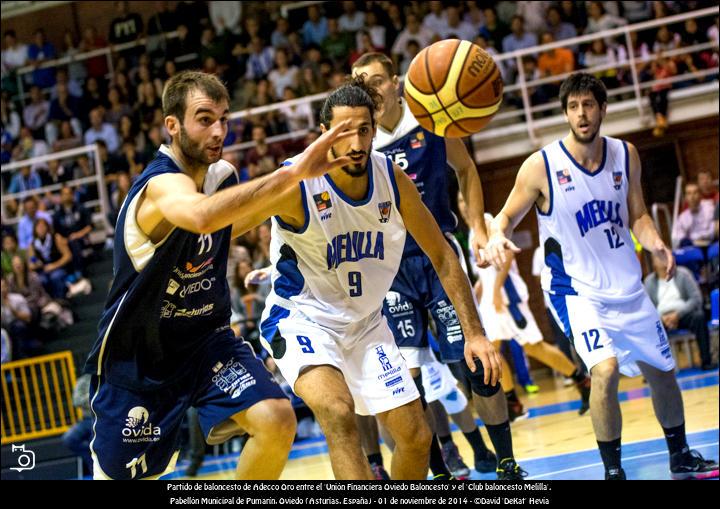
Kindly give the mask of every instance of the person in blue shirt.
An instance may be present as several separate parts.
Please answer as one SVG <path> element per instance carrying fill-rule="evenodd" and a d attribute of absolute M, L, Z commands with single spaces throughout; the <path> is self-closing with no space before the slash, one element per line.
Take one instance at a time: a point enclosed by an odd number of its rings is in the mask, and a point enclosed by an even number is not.
<path fill-rule="evenodd" d="M 7 190 L 9 194 L 17 193 L 41 188 L 42 186 L 42 182 L 38 173 L 29 166 L 25 166 L 20 169 L 20 171 L 16 172 L 13 176 Z"/>
<path fill-rule="evenodd" d="M 43 63 L 57 58 L 57 53 L 54 45 L 46 40 L 44 30 L 41 28 L 34 33 L 34 43 L 29 46 L 28 53 L 29 63 L 37 67 Z M 54 86 L 55 82 L 55 67 L 37 68 L 32 72 L 32 83 L 42 89 L 48 88 Z"/>

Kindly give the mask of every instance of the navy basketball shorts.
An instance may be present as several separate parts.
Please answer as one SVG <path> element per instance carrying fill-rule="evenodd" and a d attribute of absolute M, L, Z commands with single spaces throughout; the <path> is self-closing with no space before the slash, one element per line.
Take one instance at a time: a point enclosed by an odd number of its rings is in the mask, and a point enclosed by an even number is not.
<path fill-rule="evenodd" d="M 211 339 L 197 355 L 197 361 L 187 375 L 167 387 L 150 391 L 134 391 L 107 383 L 102 375 L 92 377 L 90 392 L 93 421 L 93 439 L 90 445 L 93 459 L 95 479 L 130 479 L 155 478 L 173 471 L 178 457 L 181 424 L 190 405 L 197 408 L 201 428 L 206 439 L 214 427 L 264 399 L 288 399 L 247 343 L 234 337 L 229 328 Z"/>
<path fill-rule="evenodd" d="M 446 293 L 432 264 L 426 254 L 404 256 L 397 274 L 383 304 L 383 312 L 394 335 L 396 342 L 407 362 L 409 368 L 416 368 L 431 362 L 427 357 L 429 351 L 428 332 L 429 315 L 433 317 L 436 327 L 436 337 L 439 347 L 440 360 L 445 363 L 462 360 L 464 356 L 464 335 L 455 309 Z"/>

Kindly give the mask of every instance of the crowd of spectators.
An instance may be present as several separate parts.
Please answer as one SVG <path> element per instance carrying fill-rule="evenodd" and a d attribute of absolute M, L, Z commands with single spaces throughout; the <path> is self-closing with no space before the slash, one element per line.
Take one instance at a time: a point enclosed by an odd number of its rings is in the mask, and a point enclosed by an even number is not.
<path fill-rule="evenodd" d="M 318 2 L 282 13 L 283 2 L 178 2 L 173 10 L 167 2 L 157 2 L 151 15 L 132 12 L 126 2 L 114 2 L 115 17 L 108 26 L 85 26 L 77 33 L 68 28 L 60 41 L 49 41 L 41 28 L 27 41 L 21 41 L 11 28 L 3 33 L 2 65 L 1 158 L 3 164 L 97 143 L 109 199 L 108 221 L 112 225 L 132 182 L 167 139 L 161 105 L 163 82 L 182 69 L 197 68 L 216 74 L 227 84 L 231 97 L 231 112 L 326 92 L 342 82 L 353 61 L 370 50 L 388 53 L 403 74 L 418 51 L 441 38 L 469 39 L 495 55 L 701 8 L 704 2 L 590 1 L 409 2 L 369 1 Z M 3 218 L 20 218 L 17 228 L 3 224 L 3 279 L 11 273 L 13 255 L 21 258 L 52 298 L 63 303 L 69 286 L 82 280 L 94 208 L 84 204 L 100 197 L 96 184 L 68 185 L 71 180 L 97 175 L 94 158 L 82 155 L 25 166 L 2 174 L 3 193 L 22 193 L 16 200 L 3 200 Z M 704 17 L 632 34 L 632 49 L 627 49 L 624 36 L 540 52 L 521 59 L 527 80 L 555 76 L 586 67 L 606 66 L 596 74 L 611 88 L 630 84 L 630 70 L 623 66 L 632 50 L 634 57 L 648 59 L 636 67 L 643 82 L 718 66 L 718 18 Z M 287 104 L 276 110 L 232 121 L 225 146 L 253 141 L 251 150 L 227 152 L 226 157 L 237 167 L 243 182 L 274 170 L 286 156 L 295 154 L 318 135 L 308 128 L 319 104 Z M 240 239 L 237 269 L 228 277 L 236 293 L 234 314 L 245 333 L 259 313 L 258 289 L 245 288 L 240 274 L 267 261 L 265 225 Z M 660 136 L 667 126 L 667 90 L 698 81 L 690 77 L 686 83 L 658 84 L 649 90 Z M 105 54 L 52 67 L 40 68 L 43 62 L 108 47 L 112 49 L 112 74 Z M 557 97 L 560 79 L 530 89 L 532 105 L 546 104 Z M 666 56 L 674 48 L 714 41 L 716 48 L 681 56 Z M 503 61 L 501 68 L 506 84 L 518 80 L 514 59 Z M 300 130 L 304 137 L 280 143 L 267 143 L 268 137 Z M 18 240 L 16 251 L 5 252 L 5 238 Z M 18 85 L 18 70 L 28 64 L 35 69 L 21 75 L 22 89 Z M 521 98 L 508 96 L 505 104 L 521 106 Z M 52 192 L 42 188 L 58 184 Z M 145 37 L 144 44 L 132 44 Z"/>

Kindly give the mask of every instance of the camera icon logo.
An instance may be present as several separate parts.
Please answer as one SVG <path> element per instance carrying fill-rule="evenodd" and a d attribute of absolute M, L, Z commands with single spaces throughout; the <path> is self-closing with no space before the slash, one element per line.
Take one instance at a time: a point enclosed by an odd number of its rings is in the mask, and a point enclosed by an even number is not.
<path fill-rule="evenodd" d="M 26 450 L 25 444 L 17 446 L 13 444 L 12 447 L 12 453 L 20 453 L 17 459 L 18 467 L 11 467 L 11 470 L 16 470 L 14 471 L 20 472 L 28 470 L 33 470 L 35 467 L 35 453 L 30 450 Z"/>

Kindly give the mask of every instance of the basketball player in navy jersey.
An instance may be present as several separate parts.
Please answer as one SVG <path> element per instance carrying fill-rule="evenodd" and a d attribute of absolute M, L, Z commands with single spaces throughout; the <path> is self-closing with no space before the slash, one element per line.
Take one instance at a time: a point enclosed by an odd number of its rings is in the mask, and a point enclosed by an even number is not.
<path fill-rule="evenodd" d="M 239 186 L 235 169 L 221 158 L 223 142 L 226 136 L 229 99 L 224 85 L 213 75 L 186 70 L 167 81 L 162 99 L 166 127 L 172 138 L 172 145 L 163 147 L 133 185 L 122 206 L 116 228 L 114 258 L 114 280 L 99 327 L 99 335 L 84 369 L 92 376 L 90 393 L 94 436 L 91 444 L 95 479 L 129 479 L 156 478 L 173 470 L 177 458 L 181 423 L 189 406 L 196 407 L 207 442 L 215 445 L 244 432 L 250 436 L 239 458 L 236 474 L 241 479 L 277 479 L 287 460 L 295 433 L 295 417 L 288 399 L 244 341 L 235 338 L 230 328 L 230 301 L 226 275 L 230 239 L 248 230 L 245 219 L 258 214 L 277 203 L 277 197 L 303 180 L 349 163 L 349 157 L 327 158 L 331 145 L 353 134 L 342 121 L 306 149 L 292 166 Z"/>
<path fill-rule="evenodd" d="M 621 465 L 621 415 L 618 397 L 619 373 L 631 376 L 643 375 L 650 385 L 655 414 L 664 431 L 670 455 L 670 475 L 676 479 L 700 479 L 718 476 L 718 462 L 705 460 L 698 452 L 690 450 L 686 440 L 683 401 L 674 373 L 675 365 L 660 316 L 644 290 L 639 263 L 634 253 L 631 230 L 643 247 L 667 264 L 666 280 L 674 276 L 675 262 L 672 252 L 661 239 L 646 209 L 641 189 L 641 164 L 637 149 L 631 144 L 615 138 L 598 136 L 607 105 L 607 93 L 602 81 L 586 73 L 574 73 L 561 84 L 560 99 L 570 130 L 568 135 L 531 155 L 521 166 L 514 186 L 503 209 L 493 221 L 486 251 L 496 267 L 504 265 L 506 250 L 519 251 L 509 239 L 513 229 L 534 205 L 537 212 L 541 242 L 545 251 L 545 265 L 541 278 L 543 290 L 548 293 L 554 312 L 592 374 L 591 405 L 592 420 L 607 479 L 622 480 L 626 477 Z"/>
<path fill-rule="evenodd" d="M 413 235 L 434 266 L 466 332 L 463 357 L 484 386 L 498 388 L 499 357 L 485 337 L 473 301 L 470 285 L 456 256 L 409 178 L 382 153 L 371 150 L 375 131 L 376 92 L 366 86 L 361 78 L 352 80 L 330 93 L 319 115 L 323 132 L 347 119 L 356 134 L 335 143 L 328 153 L 334 157 L 340 154 L 351 157 L 351 164 L 332 170 L 322 177 L 304 179 L 300 185 L 282 194 L 282 200 L 273 208 L 271 253 L 273 286 L 261 321 L 261 341 L 296 394 L 302 398 L 315 415 L 326 437 L 333 471 L 337 479 L 373 479 L 373 473 L 363 453 L 355 423 L 355 414 L 375 415 L 396 441 L 390 475 L 395 479 L 424 479 L 427 474 L 430 431 L 423 417 L 419 395 L 382 312 L 383 302 L 402 259 L 406 231 Z M 249 223 L 258 223 L 266 217 L 260 215 L 247 217 Z M 284 163 L 291 167 L 296 163 L 293 157 Z"/>
<path fill-rule="evenodd" d="M 454 374 L 467 386 L 472 378 L 473 391 L 480 396 L 478 408 L 494 446 L 499 462 L 486 448 L 479 433 L 468 438 L 476 454 L 476 469 L 485 472 L 497 468 L 498 477 L 504 479 L 520 479 L 524 474 L 514 460 L 506 400 L 504 394 L 495 387 L 490 390 L 462 365 L 465 331 L 457 320 L 456 312 L 428 257 L 421 251 L 412 236 L 408 236 L 400 269 L 390 290 L 401 296 L 399 304 L 391 307 L 386 300 L 384 311 L 399 346 L 420 388 L 421 384 L 420 366 L 431 361 L 427 336 L 428 314 L 432 315 L 436 326 L 441 360 L 449 365 Z M 352 74 L 366 76 L 368 83 L 378 91 L 383 99 L 374 146 L 395 162 L 414 183 L 456 256 L 462 257 L 460 248 L 452 235 L 458 223 L 450 207 L 447 166 L 451 167 L 456 173 L 461 191 L 467 204 L 470 222 L 476 236 L 471 247 L 480 266 L 485 266 L 483 247 L 487 239 L 484 218 L 484 204 L 481 183 L 475 165 L 462 140 L 440 137 L 422 128 L 399 95 L 400 84 L 391 60 L 381 53 L 366 53 L 353 64 Z M 431 452 L 431 464 L 436 475 L 441 475 L 444 467 L 437 442 L 433 441 Z"/>

